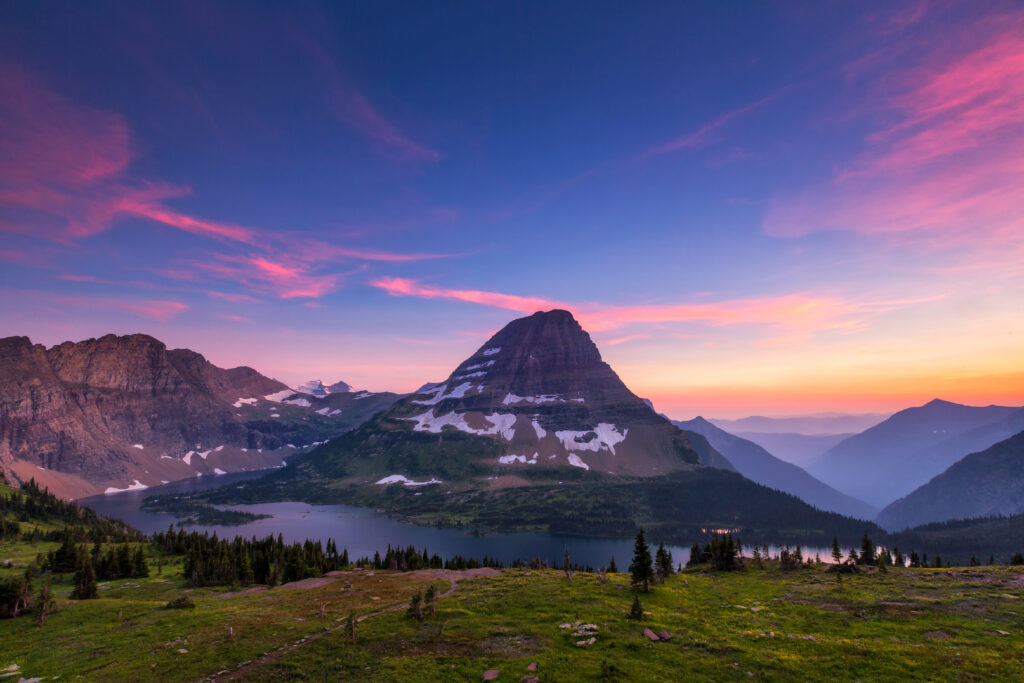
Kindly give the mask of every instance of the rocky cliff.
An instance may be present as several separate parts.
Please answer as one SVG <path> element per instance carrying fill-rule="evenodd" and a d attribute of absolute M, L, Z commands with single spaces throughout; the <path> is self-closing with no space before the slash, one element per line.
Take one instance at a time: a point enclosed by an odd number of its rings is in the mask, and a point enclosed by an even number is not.
<path fill-rule="evenodd" d="M 63 343 L 48 350 L 24 337 L 0 338 L 0 466 L 19 480 L 34 476 L 67 496 L 85 495 L 110 488 L 151 485 L 184 477 L 282 465 L 282 455 L 344 431 L 337 418 L 327 415 L 335 408 L 300 399 L 287 406 L 283 418 L 277 402 L 267 400 L 268 395 L 285 401 L 292 392 L 283 384 L 246 367 L 220 369 L 190 349 L 168 350 L 161 341 L 142 334 Z"/>

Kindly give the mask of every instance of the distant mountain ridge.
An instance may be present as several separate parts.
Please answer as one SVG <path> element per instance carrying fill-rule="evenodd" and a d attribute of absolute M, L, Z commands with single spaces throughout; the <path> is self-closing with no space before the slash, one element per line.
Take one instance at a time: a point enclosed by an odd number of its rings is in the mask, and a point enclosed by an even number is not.
<path fill-rule="evenodd" d="M 886 507 L 878 516 L 878 523 L 888 529 L 897 530 L 935 522 L 1024 513 L 1024 430 L 1007 439 L 1001 441 L 982 451 L 969 454 L 916 490 Z"/>
<path fill-rule="evenodd" d="M 187 349 L 168 350 L 162 342 L 147 335 L 139 334 L 66 342 L 48 349 L 23 337 L 0 338 L 0 467 L 18 481 L 34 477 L 62 496 L 77 497 L 110 490 L 144 487 L 198 475 L 281 466 L 284 458 L 304 446 L 342 433 L 398 397 L 393 394 L 371 402 L 358 402 L 354 414 L 343 414 L 355 395 L 335 395 L 324 400 L 297 394 L 279 381 L 270 379 L 247 367 L 221 369 L 208 362 L 202 355 Z"/>
<path fill-rule="evenodd" d="M 1016 407 L 998 406 L 973 407 L 936 399 L 922 406 L 903 410 L 876 426 L 839 443 L 808 466 L 808 471 L 814 476 L 840 490 L 879 506 L 883 506 L 910 492 L 968 453 L 985 448 L 1014 433 L 1015 416 L 1021 409 Z"/>
<path fill-rule="evenodd" d="M 735 435 L 753 442 L 761 446 L 770 453 L 784 461 L 794 464 L 806 470 L 810 465 L 828 450 L 840 442 L 854 435 L 850 433 L 834 434 L 814 434 L 810 435 L 794 433 L 737 432 Z"/>
<path fill-rule="evenodd" d="M 777 458 L 756 443 L 728 433 L 701 417 L 688 421 L 674 423 L 681 428 L 704 435 L 713 447 L 724 455 L 742 475 L 760 484 L 792 494 L 818 508 L 865 520 L 872 520 L 878 512 L 877 508 L 846 495 L 819 481 L 797 466 Z"/>
<path fill-rule="evenodd" d="M 794 433 L 808 435 L 827 435 L 845 433 L 859 433 L 878 424 L 887 418 L 889 414 L 857 414 L 823 413 L 824 414 L 778 417 L 753 416 L 737 419 L 708 418 L 709 422 L 733 434 L 744 432 L 767 433 Z"/>

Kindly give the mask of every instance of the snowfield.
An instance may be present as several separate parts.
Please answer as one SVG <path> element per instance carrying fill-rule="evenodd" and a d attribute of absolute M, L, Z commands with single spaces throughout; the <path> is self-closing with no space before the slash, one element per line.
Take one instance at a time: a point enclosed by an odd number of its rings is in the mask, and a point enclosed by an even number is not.
<path fill-rule="evenodd" d="M 377 485 L 387 485 L 396 483 L 400 483 L 404 486 L 420 486 L 443 483 L 442 481 L 431 477 L 430 481 L 418 482 L 409 479 L 403 475 L 397 474 L 393 474 L 385 477 L 374 483 Z"/>
<path fill-rule="evenodd" d="M 513 414 L 503 414 L 495 413 L 483 417 L 492 425 L 488 428 L 476 429 L 469 426 L 465 419 L 465 414 L 453 412 L 438 416 L 433 415 L 433 408 L 424 413 L 416 416 L 401 419 L 417 422 L 413 431 L 424 431 L 432 433 L 440 433 L 444 426 L 448 425 L 466 433 L 478 435 L 500 435 L 507 440 L 511 440 L 514 434 L 514 426 L 517 416 Z"/>
<path fill-rule="evenodd" d="M 568 463 L 573 466 L 587 470 L 590 469 L 588 465 L 579 458 L 575 453 L 571 453 L 568 457 Z"/>
<path fill-rule="evenodd" d="M 108 487 L 104 492 L 105 495 L 113 494 L 127 491 L 148 489 L 148 486 L 135 479 L 134 483 L 125 488 Z"/>
<path fill-rule="evenodd" d="M 608 449 L 614 456 L 615 452 L 615 445 L 622 442 L 626 437 L 629 429 L 623 429 L 620 433 L 615 425 L 607 423 L 599 423 L 595 429 L 587 431 L 558 431 L 554 433 L 568 451 L 590 451 L 597 452 L 603 449 Z M 592 435 L 594 437 L 585 442 L 576 441 L 577 438 L 585 438 Z"/>

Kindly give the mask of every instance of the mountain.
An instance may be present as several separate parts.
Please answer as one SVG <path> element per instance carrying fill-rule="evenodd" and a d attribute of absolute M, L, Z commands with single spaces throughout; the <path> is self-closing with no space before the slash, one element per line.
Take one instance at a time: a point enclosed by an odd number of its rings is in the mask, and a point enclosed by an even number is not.
<path fill-rule="evenodd" d="M 1004 431 L 1012 428 L 1018 408 L 999 406 L 973 407 L 936 399 L 923 406 L 903 410 L 876 426 L 840 442 L 807 467 L 811 474 L 838 489 L 875 505 L 883 506 L 913 490 L 971 451 L 982 449 L 1009 435 Z"/>
<path fill-rule="evenodd" d="M 444 382 L 426 385 L 351 432 L 290 461 L 286 467 L 255 480 L 202 495 L 210 503 L 235 503 L 280 500 L 351 504 L 386 510 L 389 515 L 417 523 L 510 531 L 543 529 L 567 533 L 618 536 L 634 534 L 640 525 L 662 537 L 684 543 L 724 528 L 743 532 L 743 539 L 764 538 L 812 545 L 830 542 L 833 534 L 856 539 L 866 532 L 885 535 L 873 524 L 817 509 L 793 496 L 746 480 L 702 435 L 678 428 L 630 391 L 604 361 L 590 337 L 567 311 L 553 310 L 512 321 L 456 368 Z"/>
<path fill-rule="evenodd" d="M 784 417 L 776 417 L 752 416 L 735 420 L 711 418 L 707 421 L 732 434 L 749 432 L 766 433 L 795 433 L 809 435 L 827 435 L 845 433 L 858 433 L 877 425 L 888 417 L 886 414 L 857 414 L 823 413 L 811 415 Z"/>
<path fill-rule="evenodd" d="M 1024 431 L 981 451 L 968 455 L 916 490 L 886 507 L 878 516 L 879 524 L 889 529 L 900 529 L 950 520 L 1009 515 L 1024 513 Z"/>
<path fill-rule="evenodd" d="M 373 474 L 411 478 L 415 473 L 448 480 L 456 477 L 455 462 L 466 477 L 501 483 L 521 480 L 522 473 L 548 472 L 564 468 L 633 476 L 653 476 L 702 464 L 702 438 L 682 432 L 633 394 L 602 359 L 592 340 L 567 311 L 554 310 L 513 321 L 456 368 L 444 382 L 429 385 L 397 403 L 361 431 L 333 447 L 357 481 Z M 731 465 L 710 448 L 704 448 L 704 462 L 731 469 Z M 336 459 L 321 448 L 319 462 L 327 468 Z"/>
<path fill-rule="evenodd" d="M 352 393 L 351 386 L 342 381 L 337 382 L 326 387 L 320 379 L 314 380 L 310 380 L 296 388 L 297 392 L 319 397 L 324 397 L 330 394 L 337 393 Z"/>
<path fill-rule="evenodd" d="M 797 466 L 780 460 L 756 443 L 728 433 L 701 417 L 693 420 L 675 423 L 679 428 L 702 434 L 716 450 L 722 453 L 744 477 L 769 487 L 790 493 L 820 509 L 832 511 L 860 519 L 873 519 L 878 509 L 846 495 L 819 481 Z"/>
<path fill-rule="evenodd" d="M 805 469 L 815 460 L 828 450 L 843 440 L 854 435 L 849 433 L 837 434 L 814 434 L 754 432 L 737 432 L 736 436 L 749 440 L 761 446 L 777 457 Z"/>
<path fill-rule="evenodd" d="M 0 338 L 0 468 L 22 482 L 33 477 L 61 495 L 75 497 L 128 488 L 140 488 L 182 478 L 283 465 L 283 457 L 348 430 L 398 398 L 392 394 L 357 403 L 358 395 L 334 395 L 321 400 L 300 394 L 248 367 L 220 369 L 189 349 L 168 350 L 162 342 L 147 335 L 137 334 L 63 343 L 48 349 L 23 337 Z"/>

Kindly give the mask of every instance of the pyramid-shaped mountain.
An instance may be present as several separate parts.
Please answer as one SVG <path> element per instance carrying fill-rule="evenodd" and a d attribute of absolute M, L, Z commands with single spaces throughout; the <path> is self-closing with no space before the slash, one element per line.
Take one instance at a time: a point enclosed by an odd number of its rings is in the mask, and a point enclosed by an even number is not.
<path fill-rule="evenodd" d="M 421 388 L 360 428 L 311 454 L 302 466 L 313 474 L 365 484 L 469 480 L 486 481 L 489 486 L 516 485 L 525 477 L 535 480 L 555 471 L 578 470 L 611 475 L 653 477 L 706 464 L 732 470 L 732 466 L 699 435 L 679 429 L 629 390 L 600 355 L 595 343 L 568 311 L 554 310 L 512 321 L 456 368 L 446 381 Z"/>

